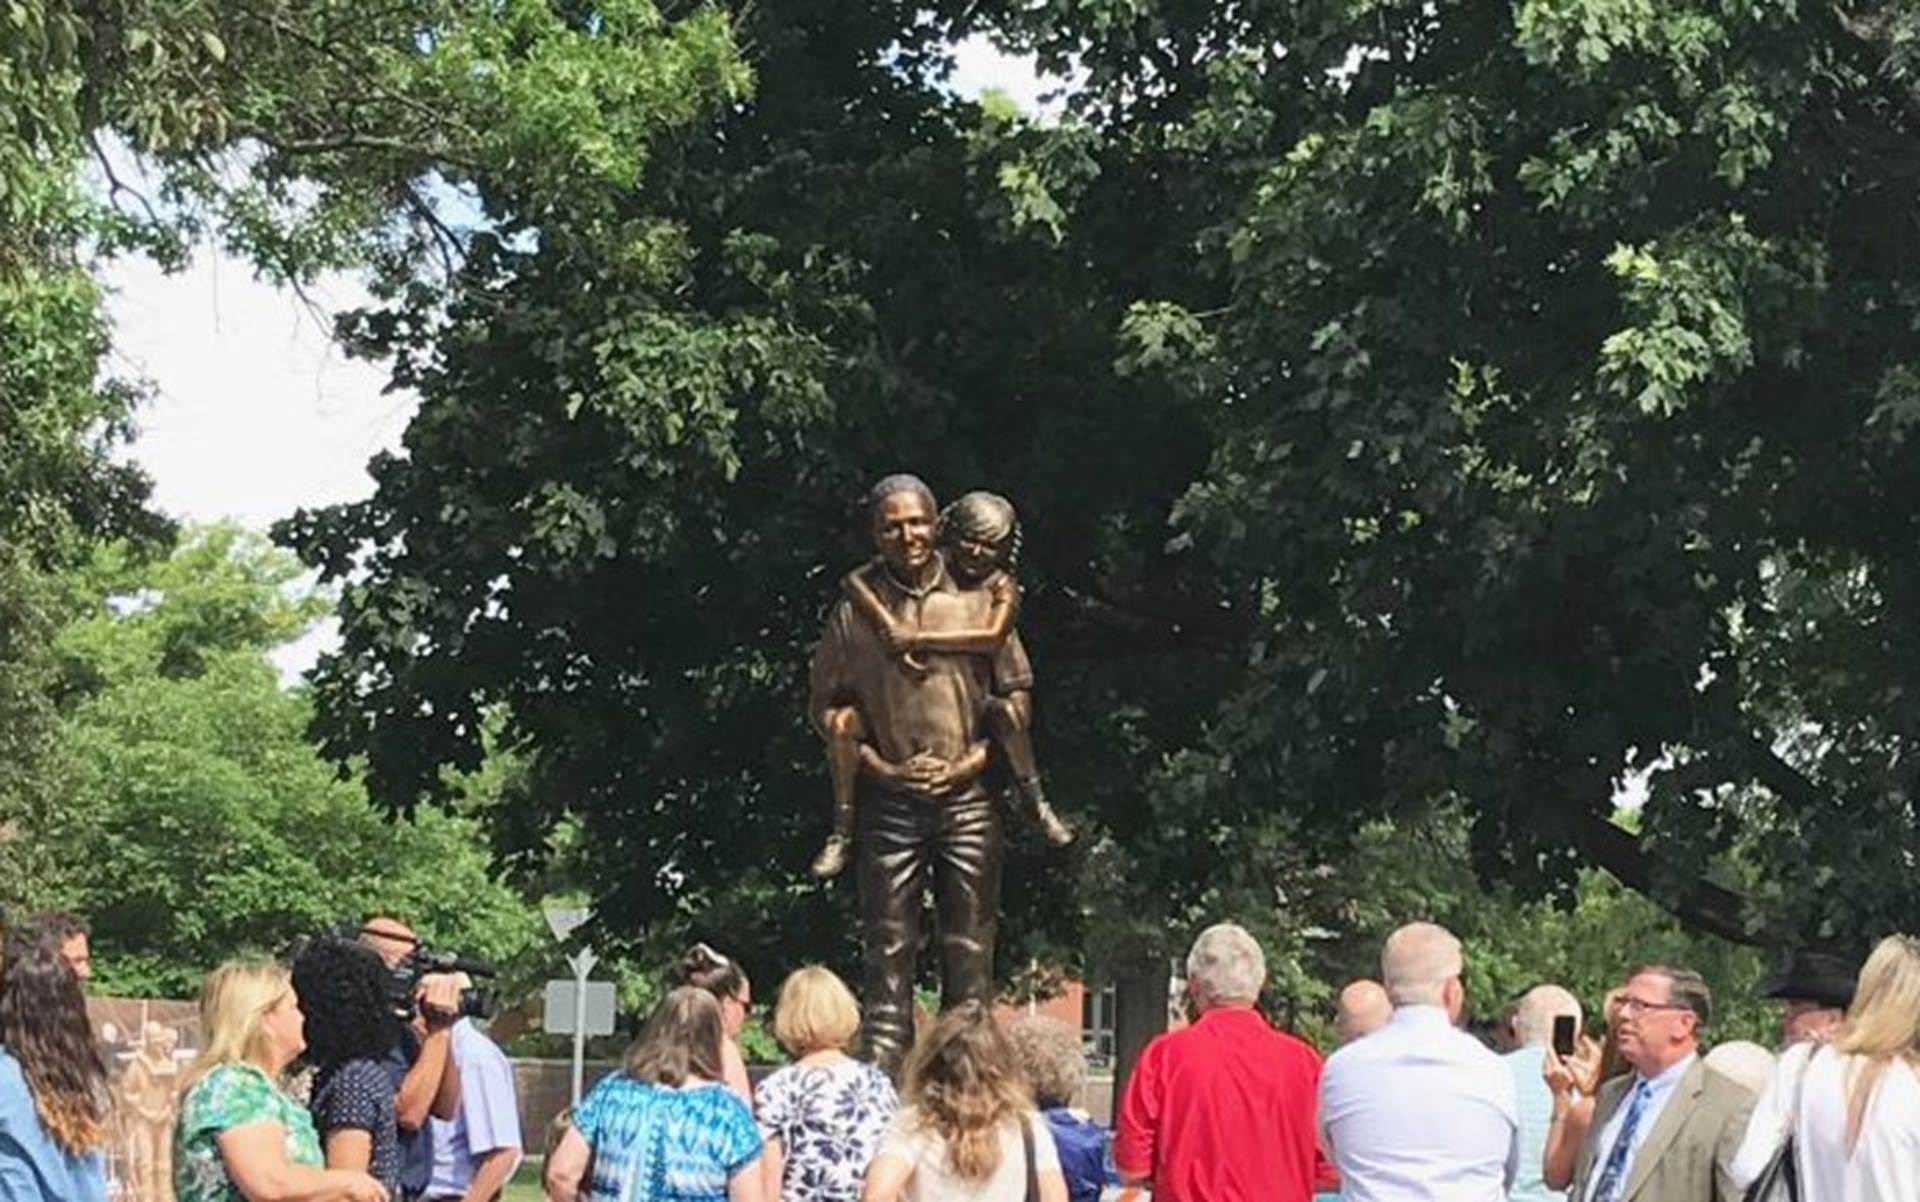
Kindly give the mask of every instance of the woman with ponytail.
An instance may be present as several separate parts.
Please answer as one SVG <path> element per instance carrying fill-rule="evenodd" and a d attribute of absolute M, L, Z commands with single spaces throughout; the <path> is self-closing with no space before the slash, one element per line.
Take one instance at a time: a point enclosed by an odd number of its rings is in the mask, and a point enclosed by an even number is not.
<path fill-rule="evenodd" d="M 738 963 L 703 943 L 696 943 L 683 957 L 674 970 L 675 984 L 705 989 L 719 1003 L 723 1020 L 722 1081 L 751 1108 L 754 1103 L 754 1093 L 739 1044 L 740 1035 L 752 1008 L 750 981 Z"/>
<path fill-rule="evenodd" d="M 1067 1202 L 1067 1190 L 1048 1125 L 1036 1110 L 1010 1044 L 986 1005 L 970 1000 L 948 1011 L 921 1036 L 906 1064 L 906 1106 L 880 1147 L 866 1177 L 862 1202 L 1023 1202 L 1031 1196 L 1039 1202 Z"/>
<path fill-rule="evenodd" d="M 58 948 L 39 940 L 14 940 L 0 969 L 0 1198 L 8 1202 L 104 1202 L 106 1191 L 104 1164 L 108 1107 L 107 1074 L 88 1021 L 82 984 Z"/>

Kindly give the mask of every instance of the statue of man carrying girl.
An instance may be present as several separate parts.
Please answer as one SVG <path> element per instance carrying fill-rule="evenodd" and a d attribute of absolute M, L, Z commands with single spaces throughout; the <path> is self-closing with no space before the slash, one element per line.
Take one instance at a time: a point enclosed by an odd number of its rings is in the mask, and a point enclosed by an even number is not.
<path fill-rule="evenodd" d="M 833 876 L 853 857 L 865 943 L 868 1050 L 891 1069 L 911 1039 L 913 964 L 921 939 L 922 895 L 931 884 L 938 916 L 944 1003 L 990 998 L 1001 857 L 998 816 L 982 777 L 996 757 L 1003 762 L 1021 805 L 1054 845 L 1070 842 L 1074 833 L 1049 807 L 1031 745 L 1032 669 L 1015 626 L 1020 593 L 1013 571 L 1020 541 L 1013 506 L 991 493 L 969 493 L 941 513 L 928 486 L 913 476 L 886 477 L 870 491 L 868 505 L 877 557 L 849 575 L 813 659 L 809 713 L 828 746 L 834 805 L 833 833 L 813 865 L 818 876 Z"/>

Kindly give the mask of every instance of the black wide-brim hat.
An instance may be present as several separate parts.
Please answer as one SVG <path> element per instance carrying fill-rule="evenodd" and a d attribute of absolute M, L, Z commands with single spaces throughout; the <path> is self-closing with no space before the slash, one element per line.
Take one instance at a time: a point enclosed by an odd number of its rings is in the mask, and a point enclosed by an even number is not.
<path fill-rule="evenodd" d="M 1856 987 L 1858 968 L 1854 959 L 1832 952 L 1801 949 L 1790 953 L 1779 968 L 1762 978 L 1758 990 L 1760 996 L 1775 999 L 1809 1001 L 1840 1009 L 1850 1007 Z"/>

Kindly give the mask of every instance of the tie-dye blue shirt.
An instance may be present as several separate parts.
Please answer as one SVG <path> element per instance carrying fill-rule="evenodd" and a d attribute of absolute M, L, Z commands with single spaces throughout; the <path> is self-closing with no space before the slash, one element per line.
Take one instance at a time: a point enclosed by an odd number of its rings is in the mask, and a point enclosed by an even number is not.
<path fill-rule="evenodd" d="M 762 1154 L 762 1139 L 748 1106 L 723 1084 L 705 1082 L 678 1088 L 662 1087 L 617 1074 L 602 1080 L 574 1111 L 572 1122 L 593 1151 L 591 1193 L 596 1202 L 704 1202 L 727 1197 L 728 1178 Z"/>

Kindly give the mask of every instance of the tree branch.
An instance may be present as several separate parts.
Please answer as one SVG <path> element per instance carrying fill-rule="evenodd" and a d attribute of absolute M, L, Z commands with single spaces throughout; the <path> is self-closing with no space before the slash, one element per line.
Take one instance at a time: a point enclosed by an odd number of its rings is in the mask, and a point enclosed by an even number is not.
<path fill-rule="evenodd" d="M 477 162 L 459 157 L 439 148 L 419 145 L 397 138 L 349 132 L 331 134 L 323 137 L 289 140 L 276 137 L 259 130 L 252 130 L 248 135 L 279 153 L 296 156 L 354 150 L 382 151 L 421 158 L 458 167 L 472 175 L 481 171 Z"/>
<path fill-rule="evenodd" d="M 1782 798 L 1790 799 L 1803 808 L 1810 810 L 1830 810 L 1834 799 L 1830 791 L 1821 787 L 1783 758 L 1769 745 L 1758 737 L 1747 735 L 1744 750 L 1748 766 L 1756 781 Z"/>
<path fill-rule="evenodd" d="M 1764 946 L 1772 942 L 1767 932 L 1748 929 L 1742 896 L 1697 876 L 1677 896 L 1660 889 L 1656 880 L 1657 864 L 1637 836 L 1595 813 L 1586 813 L 1580 816 L 1574 831 L 1579 848 L 1589 861 L 1611 872 L 1619 881 L 1644 895 L 1684 923 L 1729 941 L 1750 946 Z"/>
<path fill-rule="evenodd" d="M 455 254 L 464 255 L 464 247 L 457 236 L 436 213 L 430 203 L 419 195 L 411 185 L 406 185 L 401 189 L 407 205 L 428 228 L 442 261 L 448 286 L 452 285 L 457 275 Z"/>
<path fill-rule="evenodd" d="M 132 196 L 146 213 L 149 220 L 157 226 L 162 224 L 161 218 L 144 194 L 124 183 L 116 173 L 95 132 L 89 131 L 85 138 L 108 182 L 110 203 L 116 200 L 123 193 Z"/>

